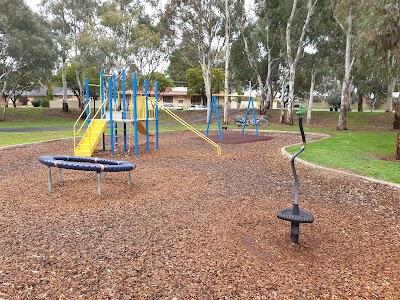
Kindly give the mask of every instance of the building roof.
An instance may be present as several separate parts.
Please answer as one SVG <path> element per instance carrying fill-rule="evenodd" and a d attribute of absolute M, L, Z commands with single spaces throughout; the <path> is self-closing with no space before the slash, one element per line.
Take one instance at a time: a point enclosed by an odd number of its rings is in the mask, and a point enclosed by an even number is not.
<path fill-rule="evenodd" d="M 46 97 L 47 95 L 47 87 L 45 86 L 43 86 L 38 89 L 37 89 L 30 91 L 25 91 L 23 94 L 23 96 L 32 97 Z M 62 96 L 62 87 L 54 87 L 53 90 L 53 95 L 56 96 Z M 67 89 L 67 96 L 73 96 L 74 94 L 71 89 Z"/>
<path fill-rule="evenodd" d="M 159 94 L 162 96 L 187 96 L 187 91 L 165 91 Z"/>

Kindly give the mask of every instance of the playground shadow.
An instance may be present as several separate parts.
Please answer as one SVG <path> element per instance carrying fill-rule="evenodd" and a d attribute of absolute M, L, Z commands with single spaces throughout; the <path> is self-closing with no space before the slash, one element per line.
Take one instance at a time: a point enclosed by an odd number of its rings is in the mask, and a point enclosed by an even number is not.
<path fill-rule="evenodd" d="M 274 138 L 272 136 L 258 135 L 260 136 L 246 134 L 242 135 L 243 134 L 223 134 L 221 142 L 219 135 L 212 135 L 208 136 L 213 142 L 221 144 L 234 144 L 251 143 L 264 141 L 268 141 Z"/>

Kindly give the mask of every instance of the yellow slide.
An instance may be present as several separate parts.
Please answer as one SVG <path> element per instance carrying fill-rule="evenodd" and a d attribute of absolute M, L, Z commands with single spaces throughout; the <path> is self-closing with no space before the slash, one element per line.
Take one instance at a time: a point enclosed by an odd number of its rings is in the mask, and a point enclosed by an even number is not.
<path fill-rule="evenodd" d="M 136 121 L 138 122 L 137 125 L 138 123 L 138 128 L 137 128 L 139 133 L 143 135 L 146 135 L 147 132 L 145 127 L 140 121 Z M 150 136 L 154 136 L 154 134 L 153 133 L 149 133 Z M 134 124 L 134 122 L 131 123 Z"/>

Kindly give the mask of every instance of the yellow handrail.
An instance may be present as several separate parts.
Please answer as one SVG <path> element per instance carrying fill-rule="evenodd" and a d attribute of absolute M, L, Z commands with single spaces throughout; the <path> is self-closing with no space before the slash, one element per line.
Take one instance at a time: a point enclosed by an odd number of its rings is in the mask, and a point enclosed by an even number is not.
<path fill-rule="evenodd" d="M 216 147 L 218 157 L 219 156 L 222 154 L 220 146 L 202 133 L 178 116 L 168 109 L 164 107 L 154 98 L 148 98 L 153 102 L 159 106 L 161 108 L 169 115 L 186 127 L 204 140 L 206 141 L 215 147 Z"/>
<path fill-rule="evenodd" d="M 74 150 L 77 149 L 76 142 L 76 137 L 80 132 L 90 116 L 90 114 L 87 116 L 86 117 L 82 124 L 79 128 L 77 132 L 76 130 L 76 126 L 78 122 L 81 118 L 84 113 L 85 113 L 88 106 L 90 107 L 90 104 L 92 100 L 91 98 L 88 103 L 87 103 L 79 116 L 77 120 L 74 124 L 73 128 L 74 134 Z M 102 107 L 106 105 L 107 101 L 107 98 L 100 107 L 95 114 L 92 119 L 95 119 L 97 115 L 102 108 Z M 100 119 L 104 118 L 104 114 L 102 114 Z M 88 130 L 89 130 L 89 126 L 86 130 L 85 135 Z M 90 134 L 89 136 L 89 142 L 90 140 Z M 97 129 L 97 124 L 95 129 Z"/>

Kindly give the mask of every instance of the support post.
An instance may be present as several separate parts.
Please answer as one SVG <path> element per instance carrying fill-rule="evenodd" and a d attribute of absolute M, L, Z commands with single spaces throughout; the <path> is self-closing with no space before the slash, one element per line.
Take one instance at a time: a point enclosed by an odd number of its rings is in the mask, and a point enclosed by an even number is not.
<path fill-rule="evenodd" d="M 148 111 L 149 85 L 148 79 L 144 81 L 145 91 L 145 117 L 146 135 L 146 152 L 149 152 L 150 150 L 149 137 L 149 128 Z"/>
<path fill-rule="evenodd" d="M 111 154 L 114 155 L 114 134 L 113 113 L 113 109 L 112 90 L 112 79 L 110 76 L 108 79 L 108 87 L 109 111 L 110 121 L 109 119 L 110 125 L 110 140 Z"/>
<path fill-rule="evenodd" d="M 101 196 L 102 193 L 101 188 L 101 172 L 97 172 L 98 189 L 98 196 Z"/>
<path fill-rule="evenodd" d="M 299 225 L 301 225 L 297 222 L 291 222 L 291 235 L 290 239 L 292 244 L 299 244 Z"/>
<path fill-rule="evenodd" d="M 121 81 L 122 89 L 122 110 L 123 108 L 122 115 L 122 119 L 125 120 L 126 120 L 126 114 L 127 110 L 126 99 L 125 80 L 125 70 L 122 70 L 122 83 Z M 123 127 L 123 134 L 124 148 L 124 152 L 127 152 L 127 130 L 126 123 L 124 120 Z"/>
<path fill-rule="evenodd" d="M 62 181 L 62 172 L 61 168 L 58 168 L 58 178 L 60 184 Z"/>
<path fill-rule="evenodd" d="M 116 74 L 113 74 L 112 79 L 113 77 L 113 100 L 115 107 L 115 111 L 116 111 L 120 108 L 118 107 L 117 94 L 117 79 Z M 118 125 L 119 124 L 115 123 L 115 136 L 114 141 L 115 143 L 114 148 L 116 144 L 117 146 L 118 144 Z M 113 152 L 112 154 L 114 154 Z"/>
<path fill-rule="evenodd" d="M 134 134 L 135 150 L 135 154 L 137 157 L 139 153 L 138 138 L 138 131 L 137 108 L 137 77 L 136 73 L 135 73 L 132 80 L 133 98 L 133 109 L 134 129 Z"/>
<path fill-rule="evenodd" d="M 129 170 L 128 173 L 128 185 L 131 186 L 132 182 L 131 176 L 131 172 Z"/>
<path fill-rule="evenodd" d="M 85 92 L 86 108 L 86 113 L 85 111 L 87 118 L 87 125 L 89 125 L 91 120 L 90 119 L 90 106 L 88 105 L 89 103 L 89 82 L 88 78 L 85 78 Z"/>
<path fill-rule="evenodd" d="M 205 135 L 208 137 L 209 129 L 211 121 L 212 112 L 215 105 L 216 113 L 216 117 L 219 134 L 220 141 L 222 141 L 222 133 L 220 121 L 219 116 L 218 107 L 216 97 L 216 95 L 213 95 L 212 98 L 207 124 L 206 131 Z"/>
<path fill-rule="evenodd" d="M 48 166 L 48 188 L 49 192 L 50 192 L 54 191 L 52 189 L 52 185 L 51 172 L 51 168 L 52 167 Z"/>
<path fill-rule="evenodd" d="M 259 136 L 258 127 L 256 115 L 254 106 L 254 102 L 252 97 L 250 97 L 250 101 L 252 106 L 253 120 L 256 130 L 256 136 Z"/>
<path fill-rule="evenodd" d="M 104 103 L 105 99 L 104 84 L 104 73 L 102 69 L 100 72 L 100 88 L 101 106 L 101 119 L 103 119 L 105 115 L 105 107 Z M 104 151 L 106 150 L 105 135 L 103 132 L 102 137 L 102 150 Z"/>
<path fill-rule="evenodd" d="M 155 97 L 156 101 L 155 114 L 156 136 L 156 149 L 159 149 L 159 107 L 158 103 L 159 99 L 158 94 L 158 82 L 156 82 L 155 85 Z"/>

